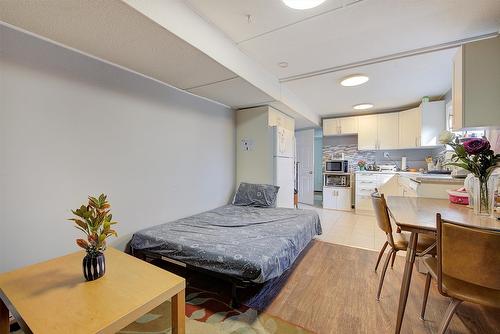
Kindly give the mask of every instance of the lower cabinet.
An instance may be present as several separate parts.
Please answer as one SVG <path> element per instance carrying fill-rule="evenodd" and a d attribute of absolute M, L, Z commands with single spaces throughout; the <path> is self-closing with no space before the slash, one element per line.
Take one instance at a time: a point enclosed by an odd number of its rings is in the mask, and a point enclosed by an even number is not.
<path fill-rule="evenodd" d="M 351 210 L 351 187 L 323 187 L 323 208 L 328 209 L 342 210 L 349 211 Z"/>

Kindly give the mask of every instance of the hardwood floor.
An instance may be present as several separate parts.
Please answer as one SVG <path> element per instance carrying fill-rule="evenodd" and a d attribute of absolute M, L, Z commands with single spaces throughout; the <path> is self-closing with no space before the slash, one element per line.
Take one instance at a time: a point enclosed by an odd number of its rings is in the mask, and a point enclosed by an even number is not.
<path fill-rule="evenodd" d="M 398 256 L 393 270 L 388 269 L 380 301 L 375 300 L 376 290 L 380 275 L 373 270 L 378 253 L 372 251 L 318 241 L 314 243 L 297 263 L 293 272 L 279 294 L 265 311 L 319 333 L 393 333 L 395 324 L 397 305 L 404 263 L 404 258 Z M 402 333 L 436 333 L 448 303 L 448 299 L 439 294 L 434 281 L 430 292 L 425 321 L 419 319 L 420 310 L 425 280 L 425 276 L 414 271 L 412 283 L 403 325 Z M 459 308 L 449 327 L 448 334 L 467 333 L 500 333 L 500 310 L 482 308 L 465 302 Z"/>

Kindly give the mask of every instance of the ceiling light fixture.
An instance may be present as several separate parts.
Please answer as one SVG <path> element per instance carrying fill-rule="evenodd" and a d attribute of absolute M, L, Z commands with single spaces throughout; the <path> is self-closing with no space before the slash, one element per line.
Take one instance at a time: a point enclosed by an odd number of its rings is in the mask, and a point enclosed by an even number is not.
<path fill-rule="evenodd" d="M 318 6 L 322 4 L 325 0 L 282 0 L 285 5 L 293 9 L 303 10 L 308 9 L 310 9 Z"/>
<path fill-rule="evenodd" d="M 363 104 L 358 104 L 353 106 L 353 109 L 358 110 L 364 110 L 368 109 L 373 108 L 374 105 L 370 103 L 361 103 Z"/>
<path fill-rule="evenodd" d="M 367 82 L 369 79 L 369 77 L 364 75 L 357 74 L 355 75 L 351 75 L 342 79 L 340 83 L 342 86 L 346 86 L 348 87 L 360 85 Z"/>
<path fill-rule="evenodd" d="M 288 67 L 288 62 L 284 61 L 283 62 L 279 62 L 278 65 L 279 66 L 282 68 L 284 68 Z"/>

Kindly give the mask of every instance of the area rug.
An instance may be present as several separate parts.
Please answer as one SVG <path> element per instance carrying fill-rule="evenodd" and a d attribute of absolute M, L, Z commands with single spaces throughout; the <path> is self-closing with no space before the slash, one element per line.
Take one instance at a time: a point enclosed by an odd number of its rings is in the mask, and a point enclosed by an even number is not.
<path fill-rule="evenodd" d="M 186 333 L 189 334 L 254 334 L 301 334 L 314 333 L 301 327 L 266 313 L 244 306 L 237 309 L 229 307 L 229 300 L 224 300 L 219 294 L 190 287 L 186 296 Z M 138 333 L 161 334 L 171 333 L 171 320 L 169 316 L 164 316 L 170 314 L 170 303 L 165 303 L 146 314 L 119 332 L 121 334 L 134 334 Z"/>

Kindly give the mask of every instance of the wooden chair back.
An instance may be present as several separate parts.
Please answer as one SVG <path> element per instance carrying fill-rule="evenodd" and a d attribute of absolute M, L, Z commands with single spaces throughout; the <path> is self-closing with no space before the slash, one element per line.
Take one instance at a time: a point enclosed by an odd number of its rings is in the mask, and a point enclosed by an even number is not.
<path fill-rule="evenodd" d="M 380 194 L 376 188 L 376 191 L 371 194 L 371 198 L 375 213 L 377 224 L 380 229 L 385 232 L 388 239 L 389 244 L 394 248 L 394 240 L 392 234 L 392 227 L 388 209 L 386 201 L 383 194 Z"/>
<path fill-rule="evenodd" d="M 438 288 L 441 293 L 446 294 L 442 287 L 443 275 L 451 277 L 465 282 L 492 289 L 500 290 L 500 232 L 482 229 L 478 227 L 468 226 L 441 219 L 441 215 L 437 213 L 437 245 L 438 267 Z"/>

